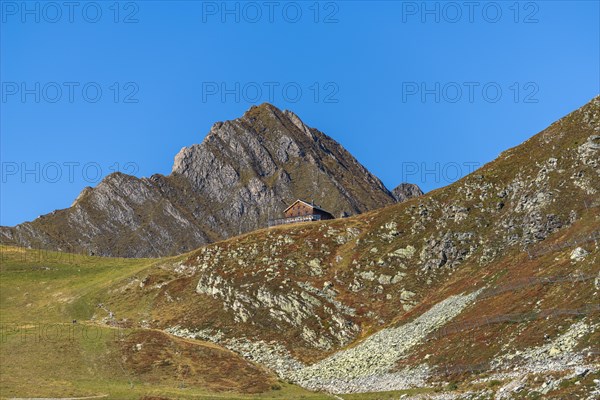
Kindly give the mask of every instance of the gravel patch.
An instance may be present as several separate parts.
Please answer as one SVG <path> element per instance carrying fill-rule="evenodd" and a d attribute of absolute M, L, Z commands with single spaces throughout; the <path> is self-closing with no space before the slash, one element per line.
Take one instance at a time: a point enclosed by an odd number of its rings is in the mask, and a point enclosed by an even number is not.
<path fill-rule="evenodd" d="M 466 295 L 452 296 L 434 306 L 413 321 L 394 328 L 386 328 L 372 335 L 354 347 L 337 353 L 312 365 L 297 370 L 291 373 L 291 381 L 311 390 L 322 390 L 337 393 L 370 392 L 375 391 L 397 390 L 422 385 L 429 374 L 429 367 L 425 364 L 398 372 L 391 372 L 397 362 L 412 348 L 423 341 L 429 334 L 461 313 L 463 309 L 473 302 L 479 293 L 479 291 Z"/>

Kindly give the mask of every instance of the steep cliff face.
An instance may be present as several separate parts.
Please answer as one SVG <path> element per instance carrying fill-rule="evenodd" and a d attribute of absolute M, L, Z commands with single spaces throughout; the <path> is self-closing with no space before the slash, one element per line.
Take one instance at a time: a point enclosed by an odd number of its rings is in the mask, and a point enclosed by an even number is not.
<path fill-rule="evenodd" d="M 343 212 L 354 214 L 393 203 L 393 197 L 384 185 L 339 144 L 319 131 L 308 127 L 293 112 L 281 110 L 266 104 L 258 107 L 253 107 L 240 119 L 215 124 L 202 144 L 182 149 L 176 157 L 172 175 L 185 177 L 190 183 L 194 192 L 201 196 L 208 205 L 217 204 L 212 215 L 225 223 L 225 237 L 264 226 L 268 218 L 279 216 L 282 210 L 296 198 L 315 199 L 336 216 Z"/>
<path fill-rule="evenodd" d="M 148 257 L 178 254 L 208 243 L 264 227 L 268 219 L 279 217 L 285 206 L 298 197 L 317 201 L 336 216 L 344 212 L 354 214 L 393 204 L 395 199 L 378 178 L 374 176 L 336 141 L 315 129 L 308 127 L 291 111 L 282 111 L 267 103 L 250 109 L 239 119 L 216 123 L 202 143 L 183 148 L 176 156 L 170 176 L 154 175 L 149 178 L 138 178 L 118 173 L 107 176 L 96 188 L 86 188 L 70 208 L 54 212 L 18 226 L 0 228 L 1 243 L 70 251 L 83 251 L 105 256 Z"/>

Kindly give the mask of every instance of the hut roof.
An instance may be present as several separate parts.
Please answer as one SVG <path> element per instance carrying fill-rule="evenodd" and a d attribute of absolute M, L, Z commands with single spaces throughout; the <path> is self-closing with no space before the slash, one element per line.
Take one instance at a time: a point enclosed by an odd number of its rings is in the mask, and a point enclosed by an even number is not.
<path fill-rule="evenodd" d="M 330 213 L 319 206 L 318 206 L 313 203 L 309 202 L 299 199 L 298 199 L 292 203 L 289 207 L 284 210 L 284 214 L 286 212 L 296 204 L 299 202 L 300 202 L 308 206 L 313 208 L 327 213 Z"/>

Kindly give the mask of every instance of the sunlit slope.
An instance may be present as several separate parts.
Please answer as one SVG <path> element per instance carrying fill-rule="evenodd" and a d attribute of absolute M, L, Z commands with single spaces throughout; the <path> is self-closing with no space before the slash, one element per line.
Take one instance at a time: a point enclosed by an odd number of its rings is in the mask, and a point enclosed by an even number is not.
<path fill-rule="evenodd" d="M 20 397 L 67 397 L 100 396 L 118 399 L 138 399 L 145 395 L 173 398 L 295 398 L 300 395 L 310 397 L 309 393 L 281 382 L 270 372 L 217 345 L 200 341 L 178 338 L 157 330 L 111 326 L 102 322 L 98 314 L 104 312 L 101 293 L 116 282 L 147 269 L 156 264 L 157 260 L 102 258 L 2 246 L 1 251 L 0 282 L 0 394 L 1 398 Z"/>
<path fill-rule="evenodd" d="M 447 378 L 440 371 L 451 365 L 484 365 L 478 369 L 490 374 L 505 367 L 496 359 L 524 348 L 541 346 L 556 335 L 567 334 L 579 319 L 586 319 L 575 346 L 568 351 L 581 351 L 579 365 L 596 364 L 596 350 L 589 350 L 597 331 L 597 233 L 600 228 L 598 194 L 600 187 L 600 101 L 595 99 L 518 146 L 502 153 L 497 159 L 454 184 L 413 200 L 346 219 L 265 229 L 210 245 L 179 259 L 170 260 L 127 278 L 105 292 L 103 298 L 113 315 L 112 324 L 145 324 L 177 335 L 212 341 L 262 363 L 285 378 L 309 388 L 338 392 L 373 391 L 427 384 Z M 499 323 L 478 326 L 493 330 L 486 339 L 495 345 L 476 344 L 487 351 L 469 353 L 460 334 L 436 338 L 437 357 L 425 352 L 432 335 L 450 325 L 489 316 Z M 404 365 L 415 367 L 418 360 L 425 365 L 412 381 L 386 379 Z M 535 278 L 556 279 L 556 284 L 534 284 L 523 288 L 519 280 L 535 283 Z M 395 338 L 394 334 L 406 334 L 412 323 L 424 328 L 407 338 Z M 354 358 L 336 354 L 366 343 Z M 543 335 L 509 336 L 519 331 L 534 331 L 547 328 Z M 517 288 L 492 297 L 488 291 L 504 287 Z M 371 347 L 370 336 L 376 332 L 383 345 Z M 538 313 L 513 320 L 500 315 Z M 567 365 L 556 365 L 564 376 Z M 575 282 L 573 274 L 586 278 Z"/>
<path fill-rule="evenodd" d="M 141 331 L 145 338 L 117 342 L 125 359 L 121 365 L 145 383 L 163 376 L 168 388 L 185 380 L 198 357 L 186 353 L 190 339 L 207 351 L 217 348 L 233 357 L 228 363 L 243 362 L 234 352 L 248 361 L 244 378 L 227 368 L 217 370 L 213 379 L 195 383 L 197 390 L 217 390 L 226 378 L 232 382 L 222 390 L 261 391 L 267 396 L 300 389 L 280 383 L 285 380 L 309 389 L 340 394 L 396 391 L 389 396 L 400 396 L 402 390 L 446 391 L 450 398 L 466 398 L 469 391 L 485 399 L 508 392 L 508 399 L 523 395 L 546 398 L 593 397 L 600 363 L 598 347 L 600 271 L 599 251 L 600 207 L 600 102 L 597 98 L 458 182 L 415 199 L 350 218 L 264 229 L 213 244 L 180 256 L 152 261 L 84 258 L 90 265 L 43 269 L 11 261 L 2 266 L 2 309 L 16 321 L 27 322 L 25 307 L 33 309 L 31 315 L 71 324 L 88 324 L 114 330 Z M 261 376 L 256 387 L 244 387 L 245 377 L 255 372 Z M 148 361 L 174 358 L 173 364 L 148 366 Z M 169 355 L 173 347 L 183 360 Z"/>

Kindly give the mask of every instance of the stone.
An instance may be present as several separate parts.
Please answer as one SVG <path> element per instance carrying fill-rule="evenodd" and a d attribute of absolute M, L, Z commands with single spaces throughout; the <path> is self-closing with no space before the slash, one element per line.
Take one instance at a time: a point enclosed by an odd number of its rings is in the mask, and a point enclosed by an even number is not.
<path fill-rule="evenodd" d="M 570 255 L 570 259 L 578 262 L 584 260 L 589 253 L 589 252 L 584 249 L 580 247 L 578 247 L 572 251 Z"/>
<path fill-rule="evenodd" d="M 378 279 L 378 282 L 383 285 L 387 285 L 391 283 L 392 277 L 393 276 L 382 274 L 381 274 Z"/>
<path fill-rule="evenodd" d="M 390 256 L 395 257 L 399 257 L 409 259 L 414 255 L 416 251 L 415 247 L 409 245 L 404 248 L 401 248 L 397 249 L 391 253 L 390 252 Z"/>
<path fill-rule="evenodd" d="M 400 298 L 403 300 L 410 300 L 414 295 L 415 297 L 415 293 L 407 290 L 402 290 L 400 293 Z"/>

